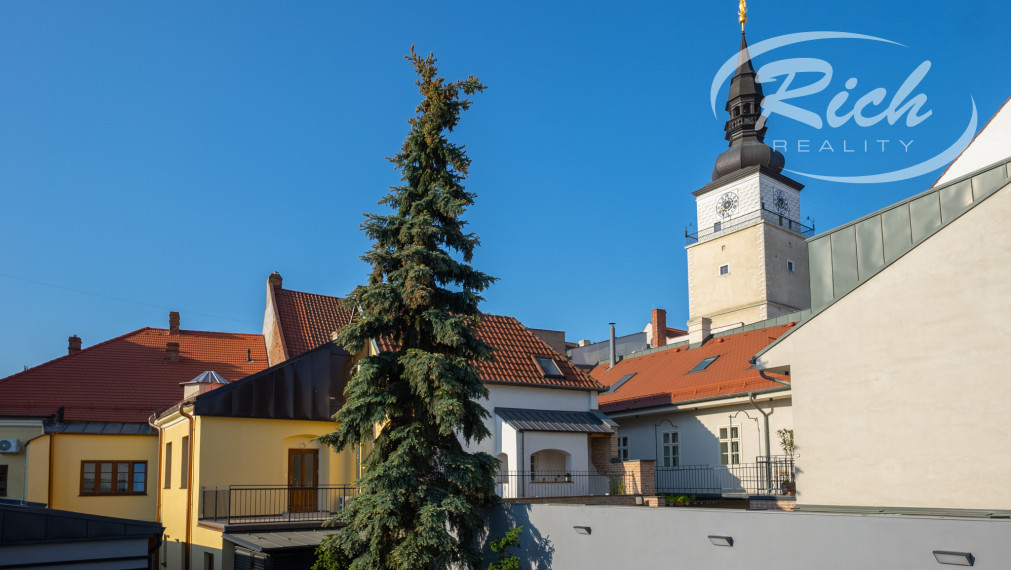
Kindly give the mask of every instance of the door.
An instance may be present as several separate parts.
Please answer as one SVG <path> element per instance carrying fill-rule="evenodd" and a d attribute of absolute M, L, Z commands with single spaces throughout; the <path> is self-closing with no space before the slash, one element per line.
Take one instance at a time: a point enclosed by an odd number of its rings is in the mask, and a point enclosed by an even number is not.
<path fill-rule="evenodd" d="M 289 511 L 293 513 L 304 512 L 315 512 L 317 508 L 318 458 L 318 449 L 290 449 L 288 465 Z"/>

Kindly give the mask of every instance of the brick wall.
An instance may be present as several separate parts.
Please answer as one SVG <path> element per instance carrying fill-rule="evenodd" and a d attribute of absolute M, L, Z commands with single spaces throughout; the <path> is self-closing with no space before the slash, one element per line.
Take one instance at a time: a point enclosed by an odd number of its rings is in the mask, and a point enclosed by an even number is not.
<path fill-rule="evenodd" d="M 618 461 L 617 436 L 613 435 L 607 437 L 597 437 L 591 438 L 591 462 L 598 473 L 611 477 L 620 477 L 624 486 L 624 492 L 627 494 L 656 495 L 655 478 L 655 460 L 638 460 Z"/>

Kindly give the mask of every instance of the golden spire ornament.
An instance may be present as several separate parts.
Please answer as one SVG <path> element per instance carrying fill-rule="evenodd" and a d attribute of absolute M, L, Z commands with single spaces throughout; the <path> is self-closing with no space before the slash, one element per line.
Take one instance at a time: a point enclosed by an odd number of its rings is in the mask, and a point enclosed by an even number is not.
<path fill-rule="evenodd" d="M 742 32 L 744 32 L 746 21 L 747 23 L 747 9 L 746 0 L 739 0 L 739 16 L 738 20 L 741 25 Z"/>

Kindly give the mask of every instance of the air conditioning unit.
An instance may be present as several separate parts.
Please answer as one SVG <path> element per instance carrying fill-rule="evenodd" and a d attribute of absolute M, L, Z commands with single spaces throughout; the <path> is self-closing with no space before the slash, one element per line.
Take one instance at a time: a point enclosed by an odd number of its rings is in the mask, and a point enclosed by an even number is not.
<path fill-rule="evenodd" d="M 18 439 L 0 439 L 0 453 L 18 453 L 20 450 L 20 443 Z"/>

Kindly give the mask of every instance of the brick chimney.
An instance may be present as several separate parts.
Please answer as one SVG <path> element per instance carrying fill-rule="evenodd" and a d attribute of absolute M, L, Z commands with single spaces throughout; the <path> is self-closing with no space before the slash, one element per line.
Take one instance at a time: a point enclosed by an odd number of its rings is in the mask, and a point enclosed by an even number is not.
<path fill-rule="evenodd" d="M 689 345 L 691 349 L 702 343 L 711 336 L 711 329 L 712 319 L 705 317 L 701 317 L 688 321 L 688 327 Z"/>
<path fill-rule="evenodd" d="M 167 342 L 166 347 L 165 360 L 168 362 L 175 361 L 179 360 L 179 342 Z"/>
<path fill-rule="evenodd" d="M 169 334 L 174 335 L 179 334 L 180 320 L 180 313 L 173 311 L 169 313 Z"/>
<path fill-rule="evenodd" d="M 76 335 L 74 335 L 68 338 L 68 354 L 71 355 L 81 351 L 82 346 L 82 342 L 81 338 Z"/>
<path fill-rule="evenodd" d="M 268 286 L 273 288 L 278 289 L 282 288 L 282 276 L 276 271 L 269 275 L 268 280 Z"/>
<path fill-rule="evenodd" d="M 661 309 L 653 309 L 651 318 L 652 330 L 652 348 L 665 346 L 667 339 L 666 310 Z"/>

